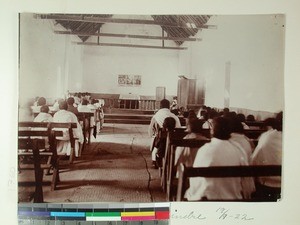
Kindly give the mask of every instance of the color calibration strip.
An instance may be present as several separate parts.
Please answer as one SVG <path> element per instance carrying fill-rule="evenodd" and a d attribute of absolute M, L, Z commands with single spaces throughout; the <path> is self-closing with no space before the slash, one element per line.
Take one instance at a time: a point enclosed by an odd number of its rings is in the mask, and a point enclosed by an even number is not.
<path fill-rule="evenodd" d="M 18 206 L 18 219 L 45 220 L 65 220 L 88 221 L 149 221 L 153 220 L 158 221 L 165 220 L 169 220 L 170 214 L 170 203 L 149 203 L 127 204 L 66 204 L 40 204 L 36 203 L 32 204 L 21 204 L 21 202 Z"/>

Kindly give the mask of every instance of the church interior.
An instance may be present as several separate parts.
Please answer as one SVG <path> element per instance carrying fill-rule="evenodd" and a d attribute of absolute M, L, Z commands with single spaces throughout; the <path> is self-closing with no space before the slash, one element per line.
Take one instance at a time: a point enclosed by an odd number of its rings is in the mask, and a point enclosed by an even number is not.
<path fill-rule="evenodd" d="M 19 18 L 19 132 L 18 169 L 18 199 L 19 203 L 34 202 L 154 202 L 189 200 L 183 189 L 192 184 L 179 170 L 180 166 L 174 166 L 174 158 L 178 147 L 197 146 L 198 154 L 204 143 L 179 141 L 171 138 L 175 131 L 166 132 L 166 141 L 161 165 L 153 164 L 153 134 L 149 133 L 153 120 L 162 108 L 166 108 L 177 117 L 180 122 L 179 132 L 185 132 L 191 124 L 188 120 L 192 111 L 204 124 L 204 116 L 212 111 L 224 118 L 227 110 L 236 115 L 253 116 L 252 120 L 244 121 L 245 136 L 251 141 L 252 151 L 249 156 L 249 162 L 259 145 L 264 132 L 269 132 L 267 126 L 270 118 L 277 118 L 278 112 L 284 112 L 284 45 L 285 17 L 279 14 L 261 15 L 146 15 L 82 14 L 56 14 L 20 13 Z M 63 121 L 56 113 L 63 109 L 63 105 L 68 103 L 70 97 L 73 101 L 75 120 Z M 37 138 L 27 138 L 39 129 L 40 140 L 48 139 L 50 152 L 39 148 L 39 142 L 31 141 Z M 47 121 L 46 126 L 35 120 L 43 108 L 43 104 L 47 106 L 47 114 L 51 115 L 51 121 Z M 278 177 L 281 171 L 281 164 L 267 163 L 269 176 Z M 58 151 L 60 137 L 68 133 L 68 146 L 64 145 L 68 150 L 62 154 Z M 203 133 L 212 142 L 211 132 L 215 129 L 209 126 Z M 33 146 L 32 151 L 21 146 L 25 139 L 27 146 Z M 169 101 L 169 107 L 162 106 L 163 99 Z M 218 179 L 239 179 L 226 176 Z M 244 173 L 255 173 L 246 169 Z M 255 168 L 260 173 L 263 168 Z M 41 98 L 45 102 L 39 105 Z M 81 135 L 76 136 L 78 129 Z M 216 200 L 224 200 L 221 196 Z M 230 163 L 226 166 L 236 166 Z M 61 124 L 68 121 L 66 126 Z M 183 162 L 182 168 L 186 168 Z"/>

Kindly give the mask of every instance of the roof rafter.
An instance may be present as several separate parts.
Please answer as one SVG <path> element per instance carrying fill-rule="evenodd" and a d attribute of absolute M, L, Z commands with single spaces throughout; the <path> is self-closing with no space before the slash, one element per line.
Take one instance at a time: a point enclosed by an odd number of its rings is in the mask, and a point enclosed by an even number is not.
<path fill-rule="evenodd" d="M 107 46 L 120 47 L 124 47 L 141 48 L 146 48 L 161 49 L 178 50 L 185 50 L 188 48 L 184 47 L 171 47 L 161 46 L 143 45 L 125 44 L 107 43 L 102 43 L 84 42 L 72 42 L 79 45 L 100 46 Z"/>
<path fill-rule="evenodd" d="M 101 36 L 108 37 L 127 38 L 147 39 L 160 40 L 164 40 L 183 41 L 200 41 L 203 39 L 199 38 L 193 38 L 175 37 L 168 37 L 158 36 L 140 35 L 123 34 L 107 33 L 88 33 L 80 32 L 62 31 L 54 31 L 54 33 L 59 34 L 69 35 L 86 36 L 95 36 L 99 37 Z"/>
<path fill-rule="evenodd" d="M 154 25 L 158 25 L 166 27 L 172 27 L 190 29 L 196 30 L 201 29 L 216 28 L 216 26 L 214 25 L 199 25 L 196 27 L 192 27 L 192 28 L 187 25 L 183 23 L 178 24 L 178 23 L 165 22 L 161 22 L 154 20 L 149 20 L 129 19 L 109 18 L 92 17 L 84 16 L 86 17 L 78 16 L 69 16 L 61 15 L 43 14 L 39 14 L 36 16 L 42 19 L 51 19 L 63 21 L 72 21 L 90 23 L 102 23 L 100 24 L 107 23 L 120 23 L 135 24 Z"/>

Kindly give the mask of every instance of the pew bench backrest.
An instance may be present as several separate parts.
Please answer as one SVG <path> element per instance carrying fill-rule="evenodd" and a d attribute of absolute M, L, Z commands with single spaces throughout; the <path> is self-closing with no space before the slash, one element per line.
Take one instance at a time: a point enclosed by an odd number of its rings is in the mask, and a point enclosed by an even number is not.
<path fill-rule="evenodd" d="M 180 164 L 179 169 L 178 187 L 177 192 L 177 201 L 182 201 L 186 188 L 187 178 L 198 177 L 221 178 L 232 177 L 252 177 L 275 176 L 281 176 L 282 170 L 281 165 L 274 165 L 252 166 L 229 166 L 207 167 L 186 167 L 182 164 Z"/>

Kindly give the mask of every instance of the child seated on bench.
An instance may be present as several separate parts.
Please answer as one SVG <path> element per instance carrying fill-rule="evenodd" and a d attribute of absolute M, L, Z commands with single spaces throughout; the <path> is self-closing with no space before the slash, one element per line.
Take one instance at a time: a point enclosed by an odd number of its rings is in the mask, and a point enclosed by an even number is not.
<path fill-rule="evenodd" d="M 191 149 L 188 147 L 178 147 L 176 148 L 175 157 L 175 164 L 184 163 L 186 167 L 190 167 L 194 165 L 193 164 L 195 157 L 197 153 L 197 149 Z M 185 139 L 189 139 L 206 140 L 210 140 L 201 134 L 203 121 L 197 118 L 191 118 L 187 120 L 187 130 L 189 133 L 183 138 Z"/>

